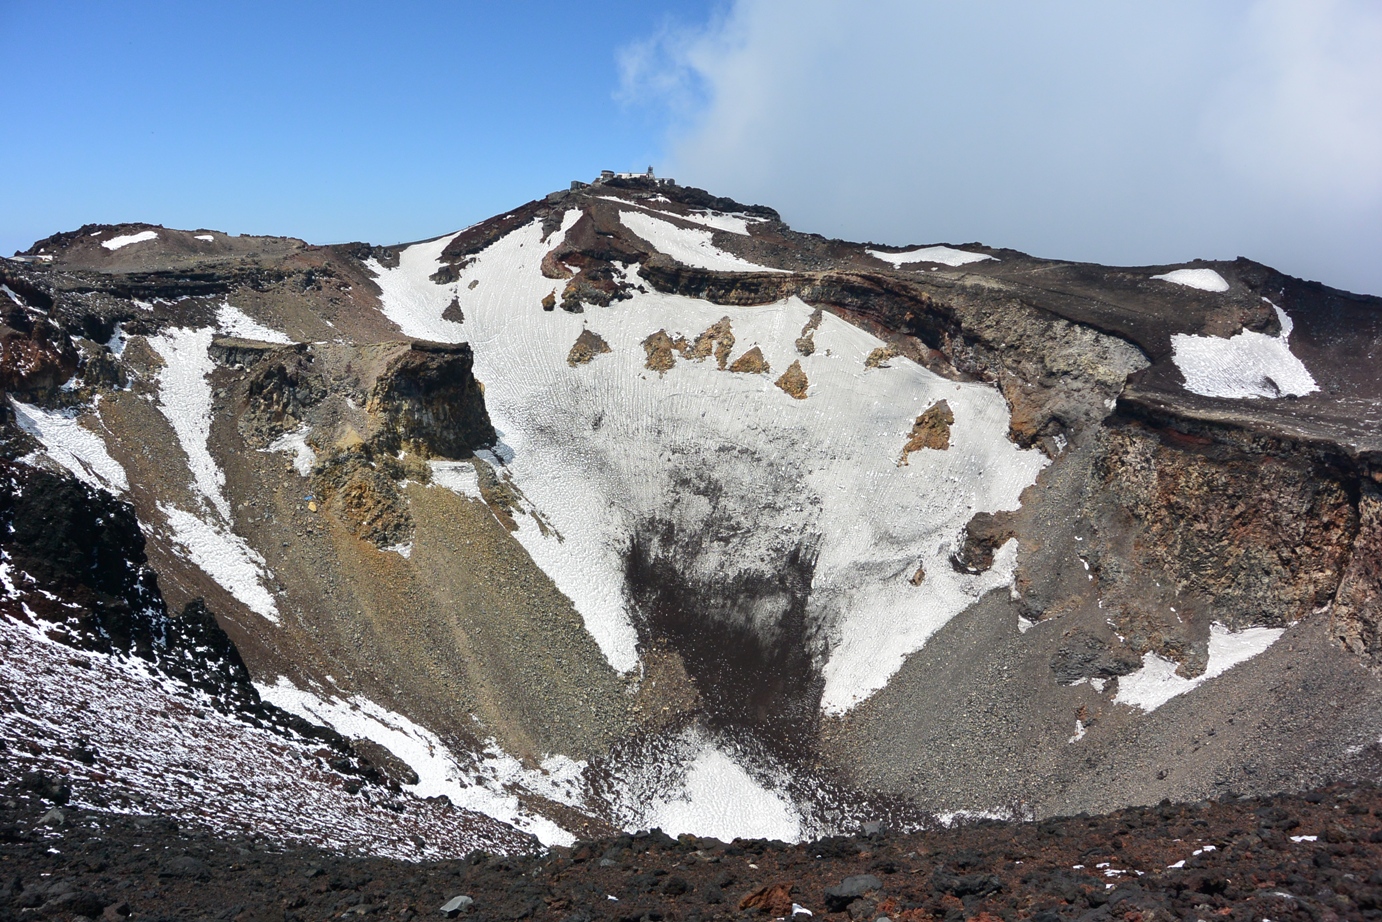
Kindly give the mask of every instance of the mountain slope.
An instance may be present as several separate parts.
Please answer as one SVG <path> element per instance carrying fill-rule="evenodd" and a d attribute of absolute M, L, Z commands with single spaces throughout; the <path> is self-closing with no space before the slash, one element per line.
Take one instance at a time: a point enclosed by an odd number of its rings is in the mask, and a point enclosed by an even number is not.
<path fill-rule="evenodd" d="M 1048 815 L 1219 793 L 1281 791 L 1368 769 L 1382 733 L 1378 663 L 1382 382 L 1368 369 L 1382 337 L 1382 303 L 1286 278 L 1250 261 L 1125 269 L 1046 261 L 976 245 L 889 249 L 794 233 L 769 210 L 650 180 L 616 180 L 552 195 L 452 235 L 404 247 L 335 246 L 128 225 L 58 234 L 4 265 L 7 459 L 71 477 L 130 504 L 169 611 L 203 598 L 237 648 L 264 701 L 356 740 L 360 758 L 394 768 L 396 796 L 442 796 L 551 843 L 617 827 L 800 839 L 885 816 L 902 826 L 955 810 Z M 12 617 L 43 624 L 54 617 L 11 606 Z"/>

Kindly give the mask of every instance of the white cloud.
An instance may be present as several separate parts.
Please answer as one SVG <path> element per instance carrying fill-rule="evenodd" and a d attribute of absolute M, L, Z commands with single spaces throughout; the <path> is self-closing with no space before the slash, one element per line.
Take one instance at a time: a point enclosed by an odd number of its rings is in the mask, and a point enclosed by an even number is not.
<path fill-rule="evenodd" d="M 701 30 L 667 30 L 624 52 L 622 99 L 662 106 L 672 127 L 666 172 L 687 183 L 777 207 L 794 227 L 897 245 L 980 240 L 1049 256 L 1141 265 L 1244 255 L 1343 287 L 1382 292 L 1382 270 L 1371 257 L 1382 234 L 1382 66 L 1373 50 L 1382 9 L 1358 0 L 1274 0 L 1218 5 L 1176 0 L 1145 6 L 1074 0 L 1052 4 L 891 0 L 849 5 L 831 0 L 739 0 Z"/>
<path fill-rule="evenodd" d="M 1345 209 L 1376 207 L 1382 197 L 1382 35 L 1382 5 L 1358 0 L 1266 0 L 1255 4 L 1246 22 L 1236 65 L 1206 110 L 1206 127 L 1227 162 L 1263 188 L 1277 189 Z"/>

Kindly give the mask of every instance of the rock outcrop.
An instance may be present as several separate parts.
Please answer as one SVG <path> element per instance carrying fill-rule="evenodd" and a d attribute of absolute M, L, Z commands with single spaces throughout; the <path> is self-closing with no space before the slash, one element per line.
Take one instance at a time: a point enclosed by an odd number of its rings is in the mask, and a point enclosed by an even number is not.
<path fill-rule="evenodd" d="M 471 347 L 464 343 L 453 346 L 413 342 L 408 349 L 390 362 L 376 382 L 368 398 L 367 409 L 381 419 L 384 430 L 382 441 L 389 446 L 417 453 L 425 457 L 454 458 L 466 457 L 476 449 L 493 444 L 496 435 L 485 408 L 481 385 L 474 379 Z"/>

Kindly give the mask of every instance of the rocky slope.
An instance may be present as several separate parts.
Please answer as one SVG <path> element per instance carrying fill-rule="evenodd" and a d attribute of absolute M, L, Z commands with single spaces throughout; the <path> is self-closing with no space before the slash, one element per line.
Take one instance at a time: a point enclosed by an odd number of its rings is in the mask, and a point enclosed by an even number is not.
<path fill-rule="evenodd" d="M 76 804 L 168 814 L 228 832 L 246 829 L 239 808 L 199 813 L 210 789 L 166 783 L 169 750 L 232 805 L 251 775 L 277 778 L 270 838 L 414 858 L 502 851 L 658 826 L 674 834 L 807 840 L 884 820 L 903 830 L 961 813 L 1044 817 L 1211 796 L 1276 793 L 1375 772 L 1381 730 L 1382 378 L 1373 369 L 1382 334 L 1382 302 L 1291 279 L 1249 261 L 1128 269 L 1055 262 L 982 246 L 878 247 L 795 233 L 773 213 L 664 182 L 616 180 L 554 194 L 452 235 L 407 246 L 331 245 L 134 225 L 81 227 L 1 263 L 5 665 L 2 734 L 19 771 L 67 772 Z M 148 725 L 152 747 L 134 733 L 149 713 L 203 715 Z"/>
<path fill-rule="evenodd" d="M 252 837 L 219 837 L 160 818 L 115 816 L 52 805 L 35 791 L 48 779 L 33 777 L 0 788 L 0 919 L 45 918 L 282 920 L 443 917 L 472 919 L 615 920 L 795 919 L 872 920 L 882 917 L 910 922 L 1025 919 L 1142 920 L 1201 918 L 1300 920 L 1377 919 L 1382 913 L 1382 800 L 1374 787 L 1342 785 L 1297 796 L 1133 808 L 1108 815 L 1019 824 L 988 821 L 943 831 L 901 835 L 887 830 L 796 845 L 758 839 L 726 843 L 687 835 L 674 839 L 658 831 L 579 842 L 535 855 L 503 856 L 476 850 L 457 860 L 407 862 L 303 847 L 279 851 Z"/>

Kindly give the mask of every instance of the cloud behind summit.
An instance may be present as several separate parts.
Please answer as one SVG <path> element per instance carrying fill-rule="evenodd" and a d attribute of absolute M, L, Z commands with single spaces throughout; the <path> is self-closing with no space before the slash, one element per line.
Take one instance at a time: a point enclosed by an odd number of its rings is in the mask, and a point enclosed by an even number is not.
<path fill-rule="evenodd" d="M 739 0 L 697 29 L 669 27 L 623 48 L 621 99 L 662 110 L 671 125 L 666 166 L 679 180 L 778 207 L 790 224 L 829 235 L 894 243 L 982 241 L 1044 255 L 1130 265 L 1247 255 L 1295 274 L 1353 290 L 1382 293 L 1382 45 L 1382 7 L 1358 0 L 1283 0 L 1210 4 L 1173 0 L 1156 4 L 971 2 L 953 3 L 892 0 L 848 5 L 827 0 Z"/>

